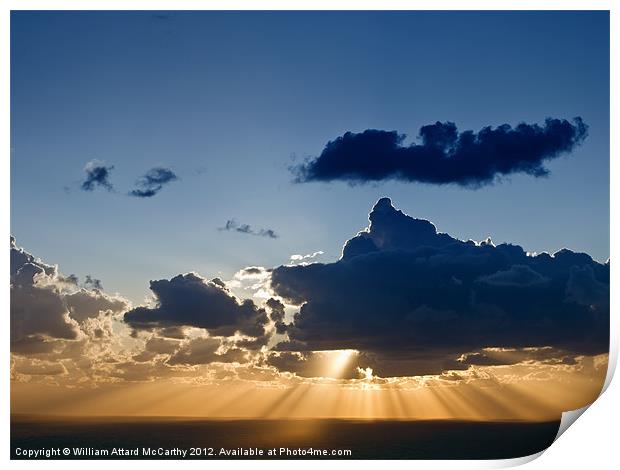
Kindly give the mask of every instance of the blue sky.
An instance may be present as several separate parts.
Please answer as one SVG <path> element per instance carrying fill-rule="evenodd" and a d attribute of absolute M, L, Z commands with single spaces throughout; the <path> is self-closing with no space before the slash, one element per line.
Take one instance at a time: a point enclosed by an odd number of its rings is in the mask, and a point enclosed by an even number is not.
<path fill-rule="evenodd" d="M 378 197 L 391 196 L 394 205 L 412 216 L 430 219 L 440 230 L 460 239 L 492 237 L 495 242 L 515 242 L 529 251 L 556 251 L 563 247 L 586 252 L 603 262 L 609 255 L 609 21 L 607 12 L 334 12 L 330 13 L 138 12 L 17 12 L 12 14 L 11 129 L 11 232 L 28 251 L 83 279 L 87 273 L 101 279 L 105 288 L 140 302 L 148 292 L 148 281 L 190 271 L 227 278 L 245 265 L 275 266 L 286 262 L 291 254 L 324 251 L 323 262 L 338 258 L 343 242 L 367 225 L 367 214 Z M 319 154 L 327 142 L 349 131 L 359 132 L 371 128 L 400 131 L 413 142 L 421 125 L 453 120 L 461 130 L 504 124 L 542 123 L 546 117 L 571 118 L 580 115 L 589 127 L 589 137 L 574 152 L 548 163 L 548 179 L 516 174 L 497 184 L 479 189 L 397 182 L 352 186 L 342 182 L 294 184 L 288 168 L 294 161 Z M 155 166 L 171 167 L 179 178 L 149 200 L 125 196 L 137 178 Z M 118 193 L 80 191 L 85 164 L 94 158 L 113 166 L 112 179 Z M 274 239 L 217 230 L 232 218 L 257 228 L 273 228 L 281 237 Z"/>

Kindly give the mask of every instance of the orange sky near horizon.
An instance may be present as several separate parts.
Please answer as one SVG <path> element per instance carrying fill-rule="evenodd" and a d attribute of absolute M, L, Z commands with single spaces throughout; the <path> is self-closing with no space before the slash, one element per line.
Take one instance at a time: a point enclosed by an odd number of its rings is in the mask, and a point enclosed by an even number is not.
<path fill-rule="evenodd" d="M 199 370 L 193 380 L 169 378 L 141 382 L 87 383 L 74 385 L 11 381 L 11 414 L 26 414 L 66 416 L 117 416 L 132 417 L 155 416 L 164 417 L 281 419 L 292 418 L 393 419 L 421 420 L 431 419 L 548 421 L 559 419 L 562 411 L 579 408 L 593 402 L 601 391 L 607 369 L 607 355 L 580 358 L 576 365 L 520 364 L 505 366 L 471 367 L 465 371 L 453 371 L 437 376 L 406 377 L 383 379 L 375 377 L 347 380 L 323 379 L 305 379 L 290 375 L 263 381 L 235 380 L 198 381 Z"/>

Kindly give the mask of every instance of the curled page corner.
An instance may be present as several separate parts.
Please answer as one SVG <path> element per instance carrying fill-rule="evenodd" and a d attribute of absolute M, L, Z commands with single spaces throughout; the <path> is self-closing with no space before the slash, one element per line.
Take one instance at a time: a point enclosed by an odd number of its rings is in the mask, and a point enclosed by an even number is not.
<path fill-rule="evenodd" d="M 555 443 L 564 432 L 592 405 L 590 404 L 581 408 L 563 412 L 557 434 L 550 446 L 536 453 L 521 457 L 496 461 L 497 465 L 493 468 L 510 468 L 523 465 L 535 460 L 543 454 L 549 447 Z"/>
<path fill-rule="evenodd" d="M 497 461 L 498 465 L 494 468 L 507 468 L 521 466 L 534 460 L 541 456 L 549 447 L 555 443 L 564 432 L 593 404 L 591 403 L 581 408 L 563 412 L 557 434 L 550 446 L 536 453 L 521 457 Z"/>
<path fill-rule="evenodd" d="M 535 460 L 543 454 L 547 449 L 544 449 L 540 451 L 529 455 L 507 459 L 498 460 L 494 461 L 492 468 L 511 468 L 520 466 L 526 464 Z"/>
<path fill-rule="evenodd" d="M 562 415 L 559 428 L 556 436 L 554 442 L 587 410 L 594 402 L 593 402 L 583 407 L 578 409 L 563 412 Z M 612 345 L 611 344 L 610 348 L 607 372 L 605 381 L 600 392 L 599 397 L 606 391 L 614 375 L 617 361 L 618 348 Z"/>
<path fill-rule="evenodd" d="M 606 391 L 614 376 L 618 358 L 618 345 L 617 341 L 610 341 L 609 353 L 607 371 L 604 383 L 601 391 L 599 395 L 600 396 Z"/>
<path fill-rule="evenodd" d="M 563 411 L 558 432 L 554 440 L 554 443 L 582 414 L 592 405 L 590 404 L 581 408 L 569 411 Z"/>

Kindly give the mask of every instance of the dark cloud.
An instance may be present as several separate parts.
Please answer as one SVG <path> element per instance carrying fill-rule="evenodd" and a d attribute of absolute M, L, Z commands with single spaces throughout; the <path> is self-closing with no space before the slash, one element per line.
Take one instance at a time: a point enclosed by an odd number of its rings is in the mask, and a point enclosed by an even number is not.
<path fill-rule="evenodd" d="M 270 298 L 266 301 L 266 305 L 269 309 L 270 315 L 270 319 L 275 323 L 276 332 L 283 335 L 286 331 L 287 326 L 284 322 L 285 314 L 285 308 L 284 304 L 280 301 L 274 298 Z"/>
<path fill-rule="evenodd" d="M 361 365 L 359 354 L 344 351 L 314 352 L 295 352 L 283 351 L 281 352 L 271 352 L 266 359 L 266 364 L 276 368 L 282 372 L 290 372 L 302 377 L 323 377 L 335 379 L 349 379 L 360 378 L 360 373 L 358 369 Z M 335 363 L 339 367 L 333 367 Z"/>
<path fill-rule="evenodd" d="M 343 368 L 336 375 L 327 373 L 330 369 L 329 364 L 339 360 L 336 356 L 322 356 L 320 352 L 327 352 L 331 354 L 343 349 L 324 349 L 318 347 L 316 351 L 309 347 L 311 343 L 294 340 L 277 343 L 267 357 L 267 363 L 283 371 L 292 372 L 305 377 L 315 377 L 328 376 L 334 378 L 355 378 L 360 376 L 359 370 L 369 368 L 383 377 L 402 376 L 436 375 L 448 370 L 466 370 L 470 364 L 460 360 L 460 356 L 453 349 L 445 348 L 439 348 L 423 350 L 384 350 L 380 351 L 366 350 L 358 351 L 346 360 Z M 323 357 L 324 359 L 320 365 L 318 360 Z"/>
<path fill-rule="evenodd" d="M 512 265 L 509 269 L 497 272 L 480 278 L 479 281 L 496 286 L 504 286 L 523 287 L 532 286 L 538 284 L 542 284 L 550 280 L 541 275 L 528 266 L 526 265 Z"/>
<path fill-rule="evenodd" d="M 414 359 L 407 357 L 379 357 L 371 353 L 342 350 L 312 351 L 290 351 L 277 348 L 266 355 L 265 364 L 276 368 L 281 372 L 290 372 L 302 377 L 325 377 L 335 379 L 352 379 L 361 378 L 365 369 L 370 368 L 374 372 L 379 371 L 384 376 L 402 375 L 402 371 L 406 370 L 408 375 L 432 375 L 439 374 L 446 370 L 462 370 L 467 369 L 469 365 L 452 358 L 437 359 L 436 355 L 419 355 Z M 287 343 L 279 343 L 285 347 Z"/>
<path fill-rule="evenodd" d="M 69 311 L 62 295 L 52 282 L 57 278 L 57 267 L 48 265 L 36 259 L 32 255 L 16 245 L 15 239 L 11 236 L 10 243 L 10 286 L 11 290 L 10 307 L 10 321 L 11 343 L 16 345 L 19 350 L 26 352 L 30 350 L 37 351 L 43 347 L 38 343 L 45 342 L 49 339 L 65 339 L 72 340 L 78 337 L 77 323 L 69 318 Z M 45 285 L 42 281 L 48 281 Z"/>
<path fill-rule="evenodd" d="M 69 316 L 79 322 L 82 322 L 89 318 L 93 318 L 97 317 L 102 313 L 117 314 L 127 309 L 129 305 L 124 299 L 112 297 L 105 294 L 99 290 L 92 291 L 81 289 L 78 291 L 64 295 L 64 300 L 69 310 Z"/>
<path fill-rule="evenodd" d="M 11 353 L 24 356 L 29 356 L 44 355 L 54 353 L 60 349 L 58 341 L 50 340 L 50 338 L 40 334 L 31 334 L 33 335 L 17 336 L 12 335 L 10 347 Z"/>
<path fill-rule="evenodd" d="M 507 348 L 488 348 L 463 354 L 456 360 L 464 365 L 490 366 L 501 365 L 512 365 L 521 363 L 528 364 L 534 363 L 541 364 L 575 364 L 576 360 L 575 356 L 564 351 L 549 347 L 533 347 L 519 349 Z"/>
<path fill-rule="evenodd" d="M 11 263 L 10 276 L 11 300 L 10 304 L 11 330 L 11 351 L 19 355 L 60 354 L 71 354 L 78 355 L 85 339 L 89 337 L 102 339 L 106 332 L 102 328 L 101 318 L 107 315 L 117 314 L 128 308 L 129 303 L 124 299 L 107 295 L 99 289 L 86 289 L 77 287 L 77 277 L 73 275 L 65 276 L 58 272 L 57 266 L 48 265 L 16 245 L 15 239 L 11 236 L 10 245 L 10 257 Z"/>
<path fill-rule="evenodd" d="M 81 185 L 81 189 L 85 191 L 92 191 L 97 187 L 102 187 L 109 191 L 113 191 L 113 187 L 109 180 L 110 174 L 114 167 L 112 166 L 106 166 L 102 163 L 96 160 L 92 160 L 86 164 L 84 170 L 86 173 L 86 178 Z"/>
<path fill-rule="evenodd" d="M 600 311 L 608 311 L 610 306 L 609 303 L 609 280 L 608 276 L 609 270 L 607 272 L 606 282 L 600 282 L 597 278 L 597 274 L 594 268 L 588 264 L 571 266 L 569 272 L 569 277 L 566 288 L 567 300 Z M 609 268 L 609 264 L 605 265 Z"/>
<path fill-rule="evenodd" d="M 248 224 L 239 224 L 235 219 L 231 219 L 227 221 L 225 226 L 219 229 L 221 231 L 233 231 L 245 234 L 253 235 L 271 238 L 275 239 L 279 237 L 273 229 L 261 229 L 263 228 L 257 230 L 253 228 Z"/>
<path fill-rule="evenodd" d="M 177 175 L 170 169 L 161 167 L 156 167 L 149 170 L 146 174 L 136 181 L 137 188 L 130 191 L 128 194 L 135 197 L 146 198 L 152 197 L 162 190 L 163 186 L 178 179 Z"/>
<path fill-rule="evenodd" d="M 56 275 L 57 271 L 55 266 L 49 265 L 44 263 L 40 260 L 35 259 L 33 255 L 27 252 L 22 248 L 17 246 L 16 239 L 12 236 L 10 236 L 10 270 L 11 282 L 13 282 L 14 277 L 18 276 L 19 272 L 24 266 L 28 264 L 36 266 L 40 271 L 50 276 Z M 29 282 L 33 282 L 31 278 Z"/>
<path fill-rule="evenodd" d="M 474 188 L 493 183 L 502 176 L 517 173 L 523 173 L 537 177 L 549 175 L 549 171 L 545 166 L 545 162 L 570 151 L 587 137 L 587 127 L 578 116 L 573 122 L 557 119 L 547 119 L 544 125 L 522 123 L 514 128 L 506 124 L 496 128 L 486 127 L 476 133 L 472 131 L 458 132 L 455 124 L 450 122 L 440 122 L 422 127 L 419 132 L 421 143 L 403 144 L 406 136 L 395 131 L 386 131 L 370 129 L 360 133 L 348 132 L 327 144 L 320 156 L 293 168 L 297 182 L 341 180 L 356 183 L 394 179 L 403 181 L 436 184 L 452 183 Z"/>
<path fill-rule="evenodd" d="M 243 363 L 247 362 L 247 351 L 239 348 L 229 348 L 226 352 L 220 351 L 221 342 L 218 338 L 204 337 L 199 337 L 184 343 L 181 348 L 174 353 L 167 362 L 171 365 L 193 365 L 215 363 L 229 363 L 234 362 Z"/>
<path fill-rule="evenodd" d="M 98 279 L 94 278 L 90 275 L 86 275 L 86 278 L 84 282 L 84 285 L 88 288 L 99 290 L 103 290 L 102 282 Z"/>
<path fill-rule="evenodd" d="M 190 327 L 205 328 L 214 336 L 231 336 L 237 331 L 252 337 L 260 337 L 264 335 L 264 326 L 268 320 L 266 312 L 258 307 L 250 300 L 239 301 L 217 279 L 209 281 L 194 273 L 189 273 L 176 276 L 169 280 L 164 279 L 150 282 L 150 287 L 158 303 L 153 307 L 140 306 L 125 313 L 124 320 L 136 330 L 185 326 Z"/>
<path fill-rule="evenodd" d="M 242 272 L 244 275 L 248 275 L 250 276 L 254 275 L 261 274 L 264 272 L 264 268 L 260 267 L 251 266 L 243 269 Z"/>
<path fill-rule="evenodd" d="M 484 243 L 464 242 L 438 232 L 433 224 L 425 220 L 415 219 L 394 208 L 388 198 L 378 200 L 370 215 L 370 227 L 345 243 L 341 260 L 334 263 L 278 267 L 272 271 L 271 285 L 277 295 L 302 307 L 287 330 L 291 342 L 277 345 L 280 350 L 314 351 L 340 349 L 355 349 L 374 359 L 380 375 L 389 364 L 389 374 L 408 375 L 426 360 L 429 370 L 450 358 L 483 348 L 553 347 L 573 353 L 596 354 L 608 351 L 609 329 L 609 264 L 596 263 L 589 255 L 564 249 L 554 254 L 527 255 L 521 247 L 508 244 L 494 246 L 490 240 Z"/>
<path fill-rule="evenodd" d="M 78 337 L 77 325 L 70 321 L 67 307 L 62 298 L 54 289 L 40 288 L 35 285 L 21 284 L 14 283 L 11 289 L 11 338 L 16 341 L 35 336 L 42 336 L 61 339 L 74 339 Z"/>
<path fill-rule="evenodd" d="M 180 345 L 180 341 L 173 339 L 164 338 L 164 337 L 153 336 L 146 341 L 145 346 L 145 350 L 152 353 L 159 354 L 172 354 L 177 351 Z"/>
<path fill-rule="evenodd" d="M 62 276 L 61 279 L 63 282 L 77 286 L 79 281 L 78 277 L 74 274 L 70 274 L 66 276 Z"/>
<path fill-rule="evenodd" d="M 157 330 L 158 336 L 163 338 L 178 339 L 184 339 L 186 336 L 186 332 L 184 327 L 180 326 L 172 326 L 163 328 Z"/>

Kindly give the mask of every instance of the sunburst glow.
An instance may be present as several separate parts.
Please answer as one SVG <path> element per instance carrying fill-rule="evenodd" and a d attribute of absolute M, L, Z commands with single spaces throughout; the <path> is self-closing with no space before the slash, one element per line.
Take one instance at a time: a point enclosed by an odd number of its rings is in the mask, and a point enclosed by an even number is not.
<path fill-rule="evenodd" d="M 336 350 L 334 351 L 323 351 L 322 353 L 325 359 L 325 377 L 341 378 L 343 375 L 349 363 L 356 354 L 359 352 L 355 350 Z"/>

